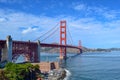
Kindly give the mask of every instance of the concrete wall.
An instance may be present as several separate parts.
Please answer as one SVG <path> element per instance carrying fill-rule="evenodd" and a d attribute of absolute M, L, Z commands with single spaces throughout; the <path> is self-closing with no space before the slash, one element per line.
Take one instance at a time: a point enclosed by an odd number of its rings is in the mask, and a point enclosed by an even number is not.
<path fill-rule="evenodd" d="M 31 63 L 34 65 L 39 65 L 39 70 L 40 68 L 41 72 L 48 72 L 53 69 L 57 69 L 58 71 L 59 67 L 59 63 L 57 62 L 42 62 L 38 63 Z M 54 68 L 53 66 L 54 64 Z"/>

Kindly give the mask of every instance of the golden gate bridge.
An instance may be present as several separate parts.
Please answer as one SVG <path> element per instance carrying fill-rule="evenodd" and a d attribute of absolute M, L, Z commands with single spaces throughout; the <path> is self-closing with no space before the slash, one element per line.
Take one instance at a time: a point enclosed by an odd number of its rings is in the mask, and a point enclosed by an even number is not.
<path fill-rule="evenodd" d="M 68 44 L 67 43 L 67 27 L 65 19 L 64 21 L 60 21 L 59 32 L 60 30 L 59 35 L 60 33 L 59 38 L 60 36 L 59 44 L 57 43 L 58 44 L 54 43 L 49 43 L 41 42 L 47 39 L 49 37 L 53 35 L 54 35 L 54 34 L 58 28 L 55 28 L 57 29 L 45 38 L 42 40 L 38 40 L 42 37 L 41 36 L 39 37 L 33 41 L 20 41 L 12 40 L 12 37 L 10 36 L 8 36 L 6 40 L 0 40 L 0 61 L 2 61 L 6 60 L 10 62 L 15 62 L 18 58 L 20 55 L 24 55 L 24 56 L 26 59 L 26 61 L 35 62 L 40 62 L 40 57 L 41 47 L 46 47 L 59 48 L 60 50 L 59 55 L 60 53 L 59 58 L 61 59 L 65 59 L 66 61 L 67 57 L 67 50 L 65 49 L 70 48 L 74 48 L 79 50 L 79 54 L 83 52 L 82 51 L 81 41 L 79 41 L 79 45 L 77 46 L 72 45 Z M 50 32 L 51 30 L 46 33 L 42 35 L 43 37 L 44 36 Z M 70 31 L 68 31 L 70 35 L 71 38 L 71 36 Z M 71 39 L 72 41 L 72 38 Z M 36 41 L 38 42 L 35 42 Z"/>

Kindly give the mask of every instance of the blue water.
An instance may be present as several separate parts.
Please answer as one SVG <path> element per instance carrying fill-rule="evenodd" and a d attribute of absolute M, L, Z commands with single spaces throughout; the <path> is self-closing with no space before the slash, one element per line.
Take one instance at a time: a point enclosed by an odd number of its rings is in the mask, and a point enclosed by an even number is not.
<path fill-rule="evenodd" d="M 120 80 L 120 52 L 95 52 L 97 53 L 93 52 L 95 53 L 84 53 L 80 55 L 73 57 L 70 58 L 66 61 L 65 68 L 70 71 L 71 75 L 68 80 Z M 59 61 L 58 56 L 60 55 L 56 54 L 41 54 L 41 60 L 44 61 Z M 69 56 L 73 56 L 73 54 L 69 54 Z"/>
<path fill-rule="evenodd" d="M 88 53 L 80 55 L 72 59 L 67 61 L 67 67 L 65 67 L 69 69 L 72 74 L 72 75 L 69 80 L 120 80 L 120 52 L 111 52 L 109 53 Z"/>

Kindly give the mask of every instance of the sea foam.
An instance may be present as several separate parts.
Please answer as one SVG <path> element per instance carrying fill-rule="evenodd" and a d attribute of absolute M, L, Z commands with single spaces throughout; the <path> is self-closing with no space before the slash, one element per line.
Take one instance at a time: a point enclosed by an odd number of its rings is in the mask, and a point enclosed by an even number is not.
<path fill-rule="evenodd" d="M 65 69 L 66 73 L 66 78 L 65 76 L 64 80 L 69 80 L 70 76 L 71 76 L 71 72 L 69 70 Z"/>

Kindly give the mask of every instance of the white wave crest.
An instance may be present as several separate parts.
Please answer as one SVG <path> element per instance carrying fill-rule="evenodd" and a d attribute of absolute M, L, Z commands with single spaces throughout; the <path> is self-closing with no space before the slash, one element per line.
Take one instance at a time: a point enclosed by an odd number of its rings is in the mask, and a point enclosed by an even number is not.
<path fill-rule="evenodd" d="M 65 69 L 66 73 L 66 78 L 65 76 L 64 80 L 69 80 L 70 75 L 71 77 L 71 72 L 69 70 Z"/>

